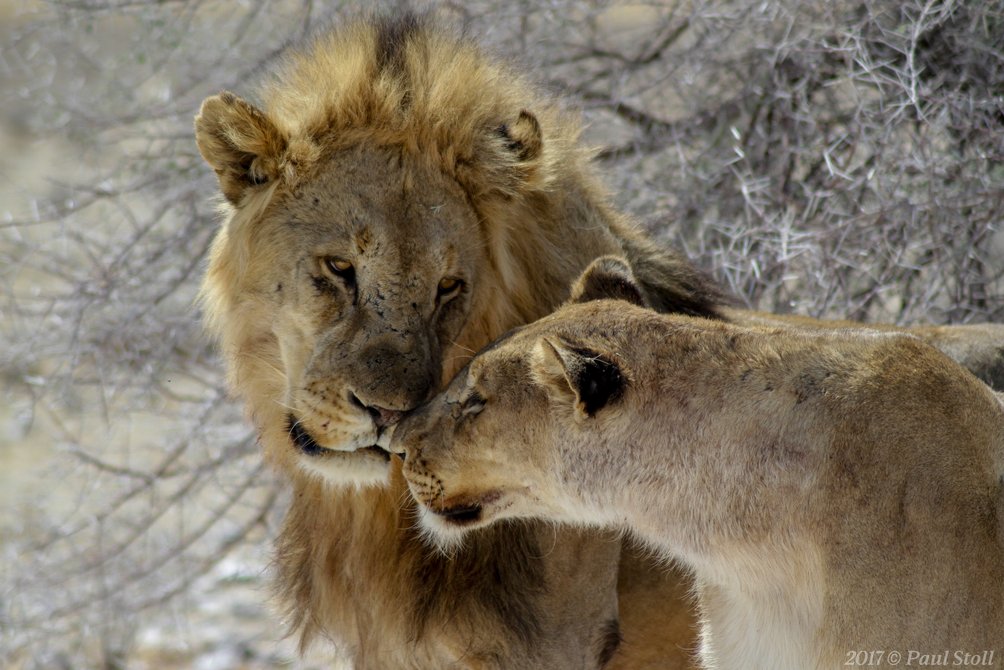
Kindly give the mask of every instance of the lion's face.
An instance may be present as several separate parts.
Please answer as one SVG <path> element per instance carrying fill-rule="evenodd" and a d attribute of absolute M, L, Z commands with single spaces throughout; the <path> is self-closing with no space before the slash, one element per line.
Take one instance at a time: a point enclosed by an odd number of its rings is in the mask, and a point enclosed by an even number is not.
<path fill-rule="evenodd" d="M 283 257 L 277 264 L 273 290 L 277 304 L 274 327 L 287 387 L 278 402 L 288 409 L 289 438 L 300 454 L 300 464 L 333 478 L 383 478 L 390 454 L 379 446 L 401 415 L 424 401 L 439 386 L 443 360 L 466 320 L 479 267 L 486 261 L 474 215 L 456 185 L 404 160 L 398 151 L 370 149 L 338 153 L 318 167 L 316 179 L 277 199 L 265 225 L 285 232 L 295 243 L 283 245 Z"/>
<path fill-rule="evenodd" d="M 382 448 L 401 416 L 423 402 L 478 349 L 507 328 L 541 313 L 565 286 L 551 277 L 576 264 L 566 260 L 559 268 L 532 268 L 543 279 L 529 283 L 515 260 L 528 241 L 514 238 L 505 213 L 519 202 L 537 202 L 519 190 L 537 178 L 542 145 L 540 124 L 530 112 L 497 110 L 498 121 L 469 123 L 464 131 L 444 132 L 441 123 L 421 123 L 421 132 L 401 120 L 430 102 L 406 97 L 378 127 L 355 126 L 353 113 L 319 119 L 321 124 L 278 122 L 266 112 L 227 92 L 205 100 L 195 122 L 200 153 L 214 169 L 228 204 L 226 223 L 214 243 L 202 295 L 209 327 L 219 336 L 228 363 L 231 387 L 243 395 L 270 459 L 292 475 L 307 471 L 336 482 L 369 483 L 386 480 L 391 455 Z M 590 230 L 582 233 L 583 245 L 609 242 L 602 229 L 595 240 Z M 376 101 L 355 101 L 372 113 Z M 529 212 L 520 225 L 537 222 Z"/>
<path fill-rule="evenodd" d="M 277 383 L 261 392 L 275 397 L 252 399 L 254 412 L 273 414 L 266 424 L 279 424 L 282 429 L 263 432 L 263 441 L 279 462 L 318 473 L 331 481 L 363 482 L 385 480 L 390 454 L 380 446 L 401 415 L 421 403 L 438 387 L 444 366 L 451 364 L 452 350 L 474 302 L 487 257 L 475 215 L 457 184 L 390 148 L 368 148 L 341 151 L 320 160 L 297 188 L 277 188 L 259 218 L 241 223 L 248 229 L 230 232 L 226 258 L 243 253 L 247 260 L 240 300 L 255 304 L 255 326 L 266 320 L 269 331 L 256 339 L 276 348 Z M 269 356 L 259 348 L 249 356 Z"/>

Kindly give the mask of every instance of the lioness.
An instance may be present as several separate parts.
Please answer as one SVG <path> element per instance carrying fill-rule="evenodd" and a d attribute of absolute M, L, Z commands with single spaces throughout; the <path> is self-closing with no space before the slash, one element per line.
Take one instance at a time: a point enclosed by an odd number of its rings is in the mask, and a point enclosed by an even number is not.
<path fill-rule="evenodd" d="M 460 534 L 502 519 L 541 518 L 582 525 L 629 528 L 662 553 L 688 566 L 696 575 L 703 618 L 701 659 L 708 668 L 800 670 L 854 665 L 857 650 L 873 650 L 872 664 L 884 663 L 879 653 L 941 654 L 945 651 L 1004 654 L 1004 407 L 993 391 L 947 357 L 915 337 L 866 331 L 816 332 L 739 326 L 696 318 L 660 315 L 645 308 L 625 262 L 601 258 L 586 271 L 569 306 L 500 340 L 475 357 L 444 393 L 402 422 L 395 434 L 396 448 L 408 451 L 404 472 L 430 532 L 452 544 Z"/>
<path fill-rule="evenodd" d="M 423 545 L 397 459 L 385 451 L 388 428 L 443 385 L 480 348 L 504 332 L 549 313 L 567 298 L 570 284 L 593 259 L 606 254 L 627 255 L 647 301 L 660 310 L 731 319 L 770 318 L 728 308 L 722 292 L 686 260 L 645 240 L 611 205 L 579 136 L 580 122 L 510 69 L 435 22 L 404 13 L 394 18 L 350 23 L 292 51 L 259 91 L 259 106 L 227 92 L 204 101 L 195 126 L 198 149 L 219 178 L 224 222 L 212 249 L 201 296 L 208 327 L 220 343 L 232 390 L 245 402 L 266 456 L 293 485 L 292 501 L 277 543 L 276 582 L 287 620 L 304 645 L 319 634 L 334 639 L 360 668 L 520 667 L 579 668 L 609 663 L 613 668 L 672 667 L 687 663 L 695 624 L 682 574 L 653 565 L 641 552 L 626 551 L 608 534 L 529 523 L 484 530 L 449 558 Z M 1004 335 L 957 327 L 949 333 L 974 346 L 959 353 L 976 368 L 996 361 Z M 676 634 L 648 626 L 677 616 Z"/>

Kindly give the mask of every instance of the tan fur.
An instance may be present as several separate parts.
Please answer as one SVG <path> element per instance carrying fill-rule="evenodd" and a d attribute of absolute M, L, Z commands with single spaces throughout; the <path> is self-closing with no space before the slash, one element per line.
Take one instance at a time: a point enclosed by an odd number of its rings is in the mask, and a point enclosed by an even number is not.
<path fill-rule="evenodd" d="M 1004 324 L 992 323 L 938 326 L 924 325 L 902 327 L 879 323 L 862 324 L 858 322 L 842 320 L 821 320 L 798 315 L 782 315 L 726 308 L 720 310 L 724 318 L 733 322 L 748 325 L 777 326 L 810 330 L 821 329 L 840 329 L 859 330 L 864 327 L 883 332 L 904 332 L 915 336 L 935 347 L 966 368 L 991 387 L 998 390 L 1004 389 Z"/>
<path fill-rule="evenodd" d="M 303 645 L 320 633 L 333 638 L 360 668 L 502 667 L 577 668 L 598 666 L 616 649 L 619 540 L 606 534 L 528 524 L 490 531 L 455 556 L 444 556 L 422 543 L 396 460 L 377 448 L 387 437 L 370 413 L 351 400 L 392 413 L 412 408 L 463 365 L 473 352 L 506 330 L 549 312 L 566 297 L 571 280 L 593 257 L 623 248 L 613 231 L 634 235 L 615 215 L 587 169 L 589 153 L 577 144 L 578 126 L 515 74 L 485 58 L 469 43 L 405 17 L 401 23 L 356 23 L 291 56 L 262 92 L 264 112 L 228 93 L 206 100 L 195 125 L 199 149 L 220 178 L 225 222 L 212 251 L 202 296 L 209 328 L 220 340 L 232 387 L 246 402 L 267 458 L 290 479 L 295 493 L 277 545 L 276 575 L 280 600 Z M 316 442 L 317 453 L 303 454 L 291 441 L 290 420 Z M 352 262 L 356 279 L 351 285 L 325 268 L 326 258 Z M 694 278 L 687 295 L 718 295 L 701 287 L 700 275 L 682 263 L 678 276 Z M 446 277 L 463 280 L 458 292 L 440 301 L 436 285 Z M 630 630 L 624 630 L 628 648 L 652 650 Z M 676 593 L 678 575 L 660 581 Z"/>
<path fill-rule="evenodd" d="M 1004 415 L 1000 397 L 964 369 L 914 336 L 865 330 L 779 329 L 657 314 L 627 301 L 603 299 L 570 305 L 508 337 L 479 354 L 442 395 L 404 421 L 394 439 L 407 453 L 405 473 L 429 531 L 453 545 L 461 534 L 501 519 L 536 518 L 590 526 L 626 528 L 695 571 L 702 614 L 702 660 L 707 668 L 790 670 L 844 667 L 855 650 L 907 654 L 996 654 L 1004 653 Z M 577 293 L 596 298 L 605 287 L 631 280 L 626 264 L 614 272 L 606 260 L 590 268 Z"/>
<path fill-rule="evenodd" d="M 220 342 L 231 387 L 247 406 L 266 456 L 291 482 L 295 493 L 277 546 L 276 581 L 287 618 L 305 645 L 320 632 L 337 640 L 361 667 L 447 667 L 460 666 L 580 667 L 587 662 L 566 650 L 585 650 L 595 662 L 619 607 L 609 586 L 620 574 L 623 646 L 612 668 L 643 668 L 641 659 L 663 659 L 664 668 L 683 663 L 695 640 L 652 637 L 646 626 L 655 588 L 664 588 L 664 608 L 692 621 L 678 573 L 661 571 L 641 580 L 649 565 L 629 552 L 627 566 L 619 566 L 620 546 L 605 535 L 534 525 L 492 531 L 452 561 L 422 547 L 397 462 L 383 454 L 388 424 L 420 402 L 465 364 L 472 353 L 507 330 L 549 313 L 567 297 L 571 282 L 591 260 L 605 253 L 628 256 L 647 302 L 662 310 L 712 316 L 722 314 L 723 294 L 684 259 L 651 243 L 611 208 L 579 141 L 579 122 L 509 69 L 481 53 L 472 43 L 421 19 L 405 16 L 395 21 L 362 21 L 342 28 L 291 54 L 259 93 L 260 107 L 228 93 L 206 99 L 195 123 L 197 146 L 220 180 L 223 225 L 214 243 L 201 297 L 208 328 Z M 352 262 L 356 276 L 354 288 L 324 268 L 325 259 Z M 316 454 L 298 452 L 291 438 L 290 416 L 298 432 L 315 440 Z M 463 284 L 440 306 L 437 283 L 450 277 Z"/>

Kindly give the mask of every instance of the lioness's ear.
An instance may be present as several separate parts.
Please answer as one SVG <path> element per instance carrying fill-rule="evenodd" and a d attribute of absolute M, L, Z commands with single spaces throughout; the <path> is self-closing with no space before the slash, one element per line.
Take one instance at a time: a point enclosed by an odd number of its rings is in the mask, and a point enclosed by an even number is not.
<path fill-rule="evenodd" d="M 579 303 L 602 299 L 620 299 L 641 306 L 647 306 L 640 289 L 626 260 L 616 256 L 604 256 L 596 259 L 591 263 L 573 285 L 569 302 Z"/>
<path fill-rule="evenodd" d="M 532 354 L 531 367 L 534 377 L 560 402 L 566 402 L 573 405 L 578 414 L 590 417 L 623 395 L 625 380 L 619 367 L 608 358 L 597 352 L 571 345 L 557 338 L 543 337 L 538 341 Z"/>
<path fill-rule="evenodd" d="M 287 146 L 286 138 L 264 113 L 246 101 L 227 91 L 204 100 L 195 121 L 196 140 L 201 155 L 217 174 L 222 192 L 231 203 L 238 204 L 248 187 L 264 183 L 279 178 L 280 163 Z"/>

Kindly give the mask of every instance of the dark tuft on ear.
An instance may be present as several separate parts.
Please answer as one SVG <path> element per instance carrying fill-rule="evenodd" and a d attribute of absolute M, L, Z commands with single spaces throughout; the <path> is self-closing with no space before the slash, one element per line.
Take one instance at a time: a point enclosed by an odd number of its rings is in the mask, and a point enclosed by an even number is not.
<path fill-rule="evenodd" d="M 575 381 L 580 401 L 586 414 L 591 417 L 598 411 L 619 398 L 623 395 L 625 381 L 618 366 L 595 352 L 583 349 L 579 349 L 574 351 L 582 357 L 582 364 L 578 371 Z"/>
<path fill-rule="evenodd" d="M 580 303 L 603 299 L 623 300 L 644 307 L 648 306 L 628 264 L 624 259 L 614 256 L 604 256 L 593 261 L 580 276 L 573 285 L 569 302 Z"/>
<path fill-rule="evenodd" d="M 627 382 L 619 366 L 609 358 L 595 351 L 556 339 L 545 337 L 540 340 L 532 363 L 535 377 L 556 397 L 575 406 L 578 412 L 590 418 L 623 395 Z"/>
<path fill-rule="evenodd" d="M 514 153 L 519 161 L 524 162 L 532 161 L 540 156 L 543 146 L 542 132 L 538 121 L 534 115 L 523 109 L 514 123 L 501 125 L 496 132 L 506 141 L 506 147 L 510 152 Z"/>

